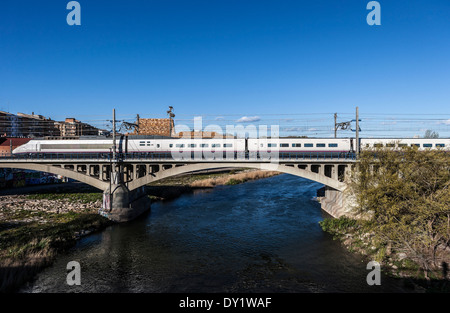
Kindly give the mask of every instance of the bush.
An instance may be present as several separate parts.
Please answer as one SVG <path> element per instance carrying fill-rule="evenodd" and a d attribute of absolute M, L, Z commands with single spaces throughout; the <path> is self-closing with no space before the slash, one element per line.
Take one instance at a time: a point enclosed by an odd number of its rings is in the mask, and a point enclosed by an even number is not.
<path fill-rule="evenodd" d="M 327 232 L 336 236 L 337 235 L 343 235 L 354 230 L 356 225 L 357 225 L 357 221 L 353 219 L 343 216 L 339 218 L 327 218 L 322 221 L 319 222 L 319 224 L 325 232 Z"/>

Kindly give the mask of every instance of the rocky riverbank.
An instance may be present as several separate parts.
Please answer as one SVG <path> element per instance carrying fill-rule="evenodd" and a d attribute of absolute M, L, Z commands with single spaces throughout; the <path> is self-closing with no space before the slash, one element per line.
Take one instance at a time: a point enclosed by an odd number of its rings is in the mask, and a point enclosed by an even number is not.
<path fill-rule="evenodd" d="M 0 292 L 14 291 L 52 261 L 58 252 L 74 245 L 77 240 L 83 236 L 103 228 L 112 223 L 96 213 L 101 205 L 101 200 L 89 201 L 81 194 L 78 199 L 72 198 L 65 199 L 62 193 L 57 195 L 62 199 L 46 199 L 39 195 L 18 195 L 0 196 Z"/>
<path fill-rule="evenodd" d="M 320 224 L 323 230 L 332 235 L 335 240 L 339 240 L 343 246 L 351 252 L 365 256 L 368 261 L 377 261 L 381 266 L 383 271 L 388 275 L 403 280 L 404 284 L 413 291 L 418 292 L 450 292 L 450 284 L 448 272 L 442 268 L 436 268 L 432 274 L 432 278 L 427 279 L 423 277 L 423 273 L 420 269 L 419 265 L 410 260 L 407 254 L 403 252 L 396 252 L 388 245 L 380 245 L 376 236 L 372 233 L 368 232 L 355 220 L 345 217 L 341 217 L 337 219 L 333 218 L 324 219 Z M 450 251 L 447 251 L 448 255 L 448 259 L 450 262 Z"/>

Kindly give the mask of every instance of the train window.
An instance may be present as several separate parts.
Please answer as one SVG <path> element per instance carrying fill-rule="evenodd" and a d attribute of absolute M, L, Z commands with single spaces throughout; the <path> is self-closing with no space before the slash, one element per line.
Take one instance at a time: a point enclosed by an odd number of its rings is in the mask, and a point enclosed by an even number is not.
<path fill-rule="evenodd" d="M 194 148 L 198 145 L 194 144 L 188 144 L 188 147 L 193 148 Z"/>
<path fill-rule="evenodd" d="M 224 144 L 224 147 L 232 147 L 232 144 Z"/>
<path fill-rule="evenodd" d="M 217 147 L 221 147 L 221 145 L 219 144 L 212 144 L 213 149 L 214 148 Z"/>
<path fill-rule="evenodd" d="M 172 148 L 173 146 L 173 144 L 169 144 L 169 147 Z"/>
<path fill-rule="evenodd" d="M 435 146 L 438 148 L 444 148 L 445 146 L 445 144 L 436 144 Z"/>
<path fill-rule="evenodd" d="M 327 145 L 323 143 L 318 143 L 317 145 L 316 143 L 316 147 L 324 147 Z"/>
<path fill-rule="evenodd" d="M 311 143 L 308 143 L 304 144 L 304 147 L 313 147 L 313 144 Z"/>
<path fill-rule="evenodd" d="M 381 143 L 376 143 L 375 142 L 374 147 L 382 147 L 385 146 Z"/>
<path fill-rule="evenodd" d="M 142 146 L 145 146 L 145 143 L 141 143 L 138 145 Z"/>
<path fill-rule="evenodd" d="M 281 143 L 280 146 L 281 147 L 289 147 L 289 144 L 285 143 Z"/>
<path fill-rule="evenodd" d="M 426 148 L 432 148 L 432 144 L 423 144 L 423 147 Z"/>
<path fill-rule="evenodd" d="M 399 142 L 398 147 L 405 147 L 408 145 L 404 143 L 400 143 Z"/>
<path fill-rule="evenodd" d="M 179 148 L 183 148 L 184 146 L 184 144 L 176 144 L 176 147 Z"/>
<path fill-rule="evenodd" d="M 160 148 L 160 144 L 157 144 L 157 148 Z"/>
<path fill-rule="evenodd" d="M 201 144 L 201 147 L 205 148 L 203 147 L 208 147 L 210 145 L 206 144 Z"/>
<path fill-rule="evenodd" d="M 415 147 L 420 147 L 420 144 L 411 144 L 411 147 L 417 146 Z"/>
<path fill-rule="evenodd" d="M 332 143 L 328 144 L 328 147 L 338 147 L 338 144 L 336 143 Z"/>
<path fill-rule="evenodd" d="M 292 147 L 301 147 L 301 144 L 299 143 L 296 143 L 292 144 Z"/>
<path fill-rule="evenodd" d="M 277 147 L 277 144 L 273 143 L 269 143 L 268 146 L 269 147 Z"/>
<path fill-rule="evenodd" d="M 387 147 L 395 147 L 395 144 L 391 143 L 387 143 L 386 146 Z"/>

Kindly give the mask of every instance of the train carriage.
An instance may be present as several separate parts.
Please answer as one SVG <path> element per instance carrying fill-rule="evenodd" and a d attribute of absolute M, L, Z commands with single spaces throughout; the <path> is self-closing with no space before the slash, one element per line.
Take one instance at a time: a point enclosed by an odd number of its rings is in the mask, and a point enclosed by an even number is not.
<path fill-rule="evenodd" d="M 196 156 L 200 156 L 204 158 L 231 157 L 250 155 L 262 156 L 266 154 L 270 156 L 278 155 L 280 158 L 311 154 L 323 157 L 330 157 L 354 152 L 356 148 L 356 140 L 352 138 L 255 138 L 243 139 L 221 138 L 204 139 L 198 138 L 176 138 L 152 136 L 119 136 L 116 141 L 116 150 L 119 154 L 143 157 L 157 157 L 170 158 L 177 157 L 186 158 Z M 106 157 L 112 153 L 113 139 L 104 137 L 82 137 L 66 139 L 57 138 L 53 139 L 34 139 L 14 150 L 13 154 L 46 156 L 74 154 Z M 396 139 L 362 138 L 359 145 L 361 150 L 383 147 L 398 149 L 405 146 L 416 146 L 420 149 L 439 149 L 450 150 L 450 139 L 400 138 Z"/>

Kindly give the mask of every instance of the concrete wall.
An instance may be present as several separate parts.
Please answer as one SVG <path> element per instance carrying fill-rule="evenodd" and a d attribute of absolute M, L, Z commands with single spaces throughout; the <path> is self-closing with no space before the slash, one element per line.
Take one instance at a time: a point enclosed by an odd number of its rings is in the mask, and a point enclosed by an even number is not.
<path fill-rule="evenodd" d="M 333 217 L 338 218 L 344 216 L 355 218 L 356 216 L 354 213 L 355 201 L 354 197 L 346 190 L 342 192 L 325 186 L 324 195 L 318 198 L 322 209 Z"/>

